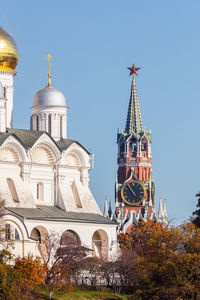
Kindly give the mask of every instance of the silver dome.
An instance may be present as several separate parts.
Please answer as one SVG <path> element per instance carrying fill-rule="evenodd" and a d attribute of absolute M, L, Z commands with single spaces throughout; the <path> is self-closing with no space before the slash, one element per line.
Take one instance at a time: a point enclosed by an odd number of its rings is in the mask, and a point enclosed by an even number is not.
<path fill-rule="evenodd" d="M 4 99 L 4 89 L 2 84 L 0 81 L 0 99 Z"/>
<path fill-rule="evenodd" d="M 33 107 L 38 106 L 59 106 L 66 107 L 66 100 L 62 92 L 51 86 L 50 87 L 46 87 L 43 89 L 37 92 L 35 96 L 34 97 L 32 105 Z"/>

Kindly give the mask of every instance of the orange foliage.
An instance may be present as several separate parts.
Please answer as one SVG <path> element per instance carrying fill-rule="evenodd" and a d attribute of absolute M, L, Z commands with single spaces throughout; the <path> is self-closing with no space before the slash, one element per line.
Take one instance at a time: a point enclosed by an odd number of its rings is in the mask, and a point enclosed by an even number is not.
<path fill-rule="evenodd" d="M 15 260 L 15 264 L 14 268 L 18 275 L 18 289 L 21 290 L 21 293 L 26 294 L 28 294 L 36 288 L 34 287 L 44 284 L 45 277 L 46 273 L 47 270 L 45 265 L 43 264 L 39 258 L 35 258 L 35 259 L 31 256 L 29 255 L 28 257 L 18 258 Z"/>
<path fill-rule="evenodd" d="M 200 229 L 195 227 L 193 223 L 186 223 L 176 228 L 171 228 L 163 227 L 159 224 L 152 221 L 141 222 L 139 226 L 134 228 L 130 234 L 119 234 L 119 243 L 122 250 L 135 252 L 138 260 L 132 276 L 134 276 L 135 284 L 132 290 L 136 298 L 133 299 L 200 299 Z"/>

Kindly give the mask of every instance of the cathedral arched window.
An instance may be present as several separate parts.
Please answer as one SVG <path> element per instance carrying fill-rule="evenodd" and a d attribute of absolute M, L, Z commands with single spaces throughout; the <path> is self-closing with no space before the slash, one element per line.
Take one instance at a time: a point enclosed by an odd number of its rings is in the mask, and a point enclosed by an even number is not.
<path fill-rule="evenodd" d="M 20 237 L 18 232 L 16 228 L 15 230 L 15 240 L 20 240 Z"/>
<path fill-rule="evenodd" d="M 13 201 L 18 202 L 19 202 L 18 196 L 17 193 L 14 182 L 11 178 L 7 178 L 6 180 L 9 188 L 10 193 L 12 197 Z"/>
<path fill-rule="evenodd" d="M 36 130 L 39 131 L 39 116 L 37 114 L 36 119 Z"/>
<path fill-rule="evenodd" d="M 77 233 L 71 230 L 67 230 L 62 234 L 61 241 L 61 245 L 66 246 L 79 246 L 81 244 L 80 239 Z"/>
<path fill-rule="evenodd" d="M 51 121 L 51 115 L 49 115 L 48 118 L 48 132 L 51 136 L 51 124 L 52 126 Z"/>
<path fill-rule="evenodd" d="M 40 182 L 38 183 L 37 184 L 37 199 L 38 201 L 42 201 L 43 199 L 43 193 L 44 195 L 43 190 L 43 184 L 44 183 Z"/>
<path fill-rule="evenodd" d="M 11 240 L 11 231 L 10 224 L 5 224 L 5 240 Z"/>

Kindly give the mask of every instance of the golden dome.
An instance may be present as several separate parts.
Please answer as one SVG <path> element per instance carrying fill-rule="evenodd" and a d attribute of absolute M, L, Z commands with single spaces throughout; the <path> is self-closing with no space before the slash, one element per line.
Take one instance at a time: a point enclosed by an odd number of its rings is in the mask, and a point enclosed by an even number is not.
<path fill-rule="evenodd" d="M 13 38 L 1 27 L 0 28 L 0 70 L 5 70 L 14 71 L 17 65 L 18 61 L 18 51 L 17 46 Z"/>

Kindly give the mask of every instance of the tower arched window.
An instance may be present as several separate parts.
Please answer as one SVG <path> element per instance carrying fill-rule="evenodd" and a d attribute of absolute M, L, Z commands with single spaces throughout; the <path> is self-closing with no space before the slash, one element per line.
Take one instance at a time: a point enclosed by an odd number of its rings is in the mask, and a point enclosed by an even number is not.
<path fill-rule="evenodd" d="M 137 142 L 136 138 L 133 137 L 130 142 L 130 150 L 133 152 L 137 151 Z"/>
<path fill-rule="evenodd" d="M 143 139 L 141 142 L 141 150 L 143 151 L 147 151 L 147 143 L 146 139 Z"/>
<path fill-rule="evenodd" d="M 60 118 L 60 138 L 62 138 L 63 132 L 63 123 L 62 125 L 63 121 L 63 117 L 61 115 Z"/>
<path fill-rule="evenodd" d="M 43 189 L 43 184 L 44 183 L 41 182 L 37 183 L 37 200 L 39 201 L 43 201 L 43 194 L 45 193 L 43 191 L 44 187 Z"/>
<path fill-rule="evenodd" d="M 48 118 L 48 132 L 51 136 L 51 115 L 49 115 Z"/>
<path fill-rule="evenodd" d="M 13 201 L 18 202 L 19 202 L 18 196 L 17 193 L 14 182 L 11 178 L 7 178 L 6 180 L 9 188 L 10 193 L 12 197 Z"/>
<path fill-rule="evenodd" d="M 125 151 L 125 145 L 124 141 L 121 141 L 120 146 L 120 153 L 124 153 Z"/>
<path fill-rule="evenodd" d="M 39 131 L 39 116 L 37 114 L 36 119 L 36 130 Z"/>

